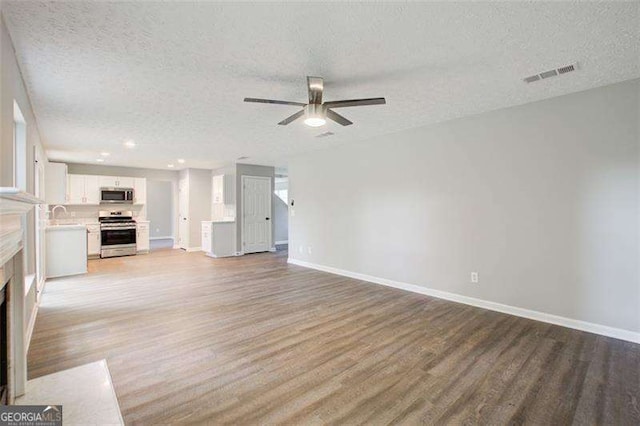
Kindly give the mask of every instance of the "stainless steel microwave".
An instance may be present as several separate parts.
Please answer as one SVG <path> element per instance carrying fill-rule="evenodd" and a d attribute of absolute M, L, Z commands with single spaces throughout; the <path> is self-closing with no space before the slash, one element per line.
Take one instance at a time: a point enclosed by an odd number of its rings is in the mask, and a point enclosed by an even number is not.
<path fill-rule="evenodd" d="M 133 204 L 134 200 L 134 188 L 103 187 L 100 190 L 100 204 L 112 204 L 116 203 L 121 204 Z"/>

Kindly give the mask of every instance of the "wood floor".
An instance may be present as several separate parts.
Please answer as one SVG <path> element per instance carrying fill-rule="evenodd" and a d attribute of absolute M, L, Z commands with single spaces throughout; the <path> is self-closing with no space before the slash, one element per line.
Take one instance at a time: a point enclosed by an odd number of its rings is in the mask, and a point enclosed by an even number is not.
<path fill-rule="evenodd" d="M 29 356 L 29 374 L 31 378 L 106 358 L 126 424 L 212 423 L 255 424 L 435 424 L 640 425 L 640 345 L 584 333 L 286 264 L 286 253 L 270 253 L 225 259 L 211 259 L 200 254 L 167 250 L 141 256 L 91 261 L 89 275 L 49 281 L 37 319 Z"/>

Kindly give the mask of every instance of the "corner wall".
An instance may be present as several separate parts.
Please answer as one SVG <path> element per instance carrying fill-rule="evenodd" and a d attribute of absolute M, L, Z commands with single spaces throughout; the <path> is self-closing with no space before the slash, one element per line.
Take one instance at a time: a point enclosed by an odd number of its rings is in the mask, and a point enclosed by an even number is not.
<path fill-rule="evenodd" d="M 486 307 L 499 304 L 525 311 L 591 324 L 598 330 L 617 330 L 632 341 L 640 336 L 640 135 L 640 79 L 380 137 L 359 143 L 298 157 L 289 162 L 290 198 L 295 200 L 295 216 L 290 217 L 289 257 L 292 262 L 337 272 L 373 278 L 379 282 L 395 283 L 432 294 L 451 295 L 453 299 L 483 301 Z M 479 284 L 470 283 L 470 272 L 479 272 Z"/>

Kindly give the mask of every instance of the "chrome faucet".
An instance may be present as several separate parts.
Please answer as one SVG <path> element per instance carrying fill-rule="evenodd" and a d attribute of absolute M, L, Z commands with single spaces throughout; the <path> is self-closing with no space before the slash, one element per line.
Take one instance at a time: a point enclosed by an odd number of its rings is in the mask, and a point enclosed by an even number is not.
<path fill-rule="evenodd" d="M 51 219 L 55 219 L 55 213 L 56 209 L 60 208 L 64 210 L 65 214 L 67 213 L 66 207 L 63 205 L 56 205 L 50 210 L 51 218 Z"/>

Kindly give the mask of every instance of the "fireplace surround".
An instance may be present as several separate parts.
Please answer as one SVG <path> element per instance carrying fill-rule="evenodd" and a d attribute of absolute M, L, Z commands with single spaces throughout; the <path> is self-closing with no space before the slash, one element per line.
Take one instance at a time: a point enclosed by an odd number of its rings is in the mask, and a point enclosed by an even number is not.
<path fill-rule="evenodd" d="M 0 187 L 0 288 L 3 294 L 4 302 L 0 308 L 0 349 L 4 350 L 4 355 L 0 354 L 0 385 L 4 394 L 4 404 L 13 404 L 16 397 L 24 394 L 27 378 L 26 342 L 25 305 L 25 289 L 23 259 L 23 252 L 25 231 L 22 218 L 36 205 L 45 203 L 32 195 L 21 191 L 16 188 Z"/>

